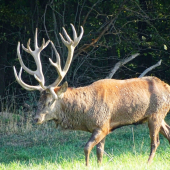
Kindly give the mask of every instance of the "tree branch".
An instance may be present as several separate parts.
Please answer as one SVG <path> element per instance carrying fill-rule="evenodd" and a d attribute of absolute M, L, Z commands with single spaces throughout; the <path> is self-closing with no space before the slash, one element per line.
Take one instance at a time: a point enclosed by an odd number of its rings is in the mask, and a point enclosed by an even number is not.
<path fill-rule="evenodd" d="M 137 53 L 132 55 L 131 56 L 124 59 L 115 64 L 114 68 L 112 69 L 110 73 L 106 78 L 107 80 L 107 78 L 110 79 L 111 79 L 118 69 L 122 66 L 135 58 L 141 54 Z"/>
<path fill-rule="evenodd" d="M 146 69 L 138 78 L 140 78 L 144 76 L 150 71 L 155 68 L 161 65 L 162 60 L 159 61 L 159 62 L 152 66 Z"/>
<path fill-rule="evenodd" d="M 98 3 L 102 0 L 99 0 L 94 4 L 93 5 L 89 11 L 88 12 L 83 21 L 82 25 L 84 28 L 84 26 L 89 15 L 93 9 L 97 4 Z"/>
<path fill-rule="evenodd" d="M 119 10 L 114 18 L 111 19 L 109 23 L 104 29 L 104 30 L 100 32 L 99 36 L 95 39 L 89 44 L 84 45 L 77 50 L 75 52 L 74 59 L 82 52 L 87 50 L 89 47 L 94 46 L 94 44 L 96 44 L 105 33 L 107 30 L 108 32 L 109 27 L 111 26 L 114 21 L 119 15 L 124 8 L 124 4 L 125 4 L 127 0 L 123 0 L 125 1 L 122 3 L 120 8 L 119 9 Z"/>

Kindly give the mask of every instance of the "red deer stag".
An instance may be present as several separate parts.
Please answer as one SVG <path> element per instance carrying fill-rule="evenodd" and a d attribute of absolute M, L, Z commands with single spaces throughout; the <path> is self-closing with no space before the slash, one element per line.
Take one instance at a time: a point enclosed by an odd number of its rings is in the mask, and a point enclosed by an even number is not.
<path fill-rule="evenodd" d="M 49 120 L 54 120 L 56 124 L 61 126 L 64 129 L 80 130 L 92 133 L 91 137 L 84 147 L 86 165 L 89 166 L 89 155 L 93 147 L 97 144 L 97 157 L 98 163 L 101 163 L 103 155 L 105 140 L 106 135 L 107 135 L 114 130 L 122 126 L 140 123 L 148 122 L 151 141 L 151 149 L 148 161 L 149 165 L 151 163 L 159 143 L 159 132 L 165 136 L 170 143 L 170 127 L 165 123 L 164 119 L 170 108 L 170 86 L 155 77 L 150 77 L 136 78 L 124 80 L 105 79 L 97 81 L 88 86 L 76 88 L 69 88 L 66 81 L 62 86 L 58 87 L 59 84 L 67 72 L 69 68 L 73 55 L 74 50 L 81 39 L 83 35 L 83 29 L 81 26 L 81 32 L 79 38 L 73 25 L 71 25 L 73 32 L 73 41 L 68 35 L 64 28 L 63 29 L 67 42 L 60 33 L 61 40 L 68 49 L 68 57 L 63 71 L 60 64 L 60 57 L 52 42 L 51 43 L 56 55 L 56 63 L 49 59 L 51 64 L 55 67 L 59 75 L 55 82 L 49 86 L 45 86 L 44 77 L 42 71 L 42 66 L 40 60 L 40 52 L 48 45 L 49 41 L 45 43 L 44 39 L 42 46 L 39 48 L 37 44 L 37 28 L 35 35 L 35 51 L 32 51 L 30 47 L 30 39 L 27 44 L 27 48 L 21 46 L 24 50 L 32 55 L 37 65 L 37 70 L 33 71 L 27 68 L 22 61 L 20 53 L 20 43 L 18 43 L 17 53 L 21 65 L 21 69 L 18 76 L 14 66 L 14 72 L 16 79 L 21 86 L 27 90 L 38 90 L 42 92 L 38 103 L 38 107 L 35 118 L 37 124 L 41 124 Z M 32 86 L 23 82 L 21 78 L 22 68 L 27 72 L 35 77 L 39 84 L 38 86 Z"/>

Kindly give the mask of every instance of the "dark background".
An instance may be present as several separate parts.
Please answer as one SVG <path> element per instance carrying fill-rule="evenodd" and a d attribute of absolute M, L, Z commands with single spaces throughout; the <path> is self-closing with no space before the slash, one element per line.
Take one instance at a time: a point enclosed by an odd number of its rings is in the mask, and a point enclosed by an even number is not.
<path fill-rule="evenodd" d="M 39 0 L 0 0 L 0 82 L 1 110 L 5 110 L 6 108 L 23 107 L 25 103 L 34 105 L 39 95 L 39 92 L 29 92 L 24 89 L 16 82 L 13 71 L 13 65 L 19 72 L 20 66 L 16 51 L 18 40 L 26 46 L 28 39 L 31 38 L 31 47 L 34 48 L 34 36 L 35 28 L 38 27 L 38 38 L 40 46 L 44 37 L 46 41 L 49 39 L 53 41 L 61 57 L 62 65 L 64 65 L 67 55 L 67 50 L 62 43 L 58 33 L 61 32 L 64 26 L 72 38 L 71 22 L 75 26 L 79 35 L 81 24 L 84 28 L 84 35 L 81 41 L 75 51 L 73 61 L 64 81 L 67 80 L 69 85 L 75 87 L 87 85 L 97 80 L 107 77 L 115 64 L 125 58 L 130 56 L 135 53 L 140 53 L 139 56 L 119 69 L 113 77 L 117 79 L 125 79 L 139 76 L 145 69 L 155 64 L 162 58 L 162 65 L 146 74 L 155 76 L 170 84 L 170 21 L 170 1 L 162 0 L 77 0 L 55 0 L 51 1 Z M 47 85 L 53 83 L 57 77 L 57 71 L 50 65 L 48 57 L 55 61 L 54 53 L 50 44 L 46 49 L 41 52 L 41 60 Z M 32 57 L 21 49 L 21 54 L 25 65 L 34 70 L 37 68 Z M 27 84 L 33 85 L 37 84 L 36 79 L 23 71 L 22 78 Z"/>

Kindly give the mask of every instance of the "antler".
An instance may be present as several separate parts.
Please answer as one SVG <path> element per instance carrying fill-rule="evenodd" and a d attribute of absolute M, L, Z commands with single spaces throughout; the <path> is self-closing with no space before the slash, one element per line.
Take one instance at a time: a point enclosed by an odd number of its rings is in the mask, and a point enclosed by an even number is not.
<path fill-rule="evenodd" d="M 14 68 L 13 66 L 15 77 L 17 81 L 21 86 L 27 90 L 38 90 L 43 91 L 41 90 L 49 89 L 51 92 L 54 98 L 54 100 L 58 98 L 55 92 L 54 93 L 54 88 L 59 85 L 59 84 L 62 80 L 66 74 L 70 66 L 72 60 L 75 47 L 77 46 L 81 39 L 83 35 L 84 31 L 82 25 L 81 28 L 81 32 L 79 37 L 77 37 L 77 34 L 75 29 L 73 25 L 71 24 L 72 29 L 73 33 L 73 41 L 67 33 L 65 29 L 63 28 L 64 33 L 67 40 L 66 41 L 60 33 L 61 40 L 68 49 L 68 56 L 63 70 L 62 70 L 60 61 L 60 57 L 52 41 L 48 40 L 45 44 L 45 40 L 43 38 L 43 42 L 41 47 L 38 47 L 37 40 L 37 30 L 36 28 L 34 47 L 35 45 L 35 50 L 33 51 L 31 50 L 30 45 L 30 39 L 29 39 L 27 44 L 27 48 L 26 48 L 22 45 L 23 50 L 24 50 L 28 53 L 30 53 L 33 57 L 37 66 L 37 70 L 35 71 L 33 71 L 26 67 L 22 60 L 20 52 L 20 42 L 18 42 L 17 51 L 19 61 L 21 65 L 21 68 L 18 76 L 17 72 L 14 65 Z M 55 82 L 48 86 L 47 87 L 43 84 L 45 84 L 44 74 L 43 76 L 41 61 L 40 60 L 40 53 L 49 43 L 50 41 L 51 43 L 53 48 L 56 56 L 56 63 L 55 63 L 49 58 L 50 63 L 55 67 L 59 75 Z M 32 86 L 27 84 L 22 81 L 21 76 L 22 72 L 22 68 L 28 73 L 32 75 L 34 75 L 35 79 L 39 82 L 39 85 L 37 86 Z"/>
<path fill-rule="evenodd" d="M 81 39 L 83 35 L 84 31 L 82 25 L 81 28 L 81 32 L 79 37 L 77 37 L 77 33 L 73 25 L 71 24 L 70 24 L 72 28 L 73 34 L 73 41 L 67 33 L 65 29 L 63 28 L 64 33 L 67 40 L 67 41 L 65 40 L 61 34 L 60 35 L 61 39 L 64 44 L 68 49 L 68 56 L 66 62 L 66 63 L 63 70 L 62 70 L 60 62 L 60 57 L 52 41 L 51 42 L 53 48 L 56 56 L 56 63 L 55 63 L 49 58 L 50 63 L 55 67 L 59 75 L 58 77 L 53 84 L 49 85 L 48 87 L 56 100 L 57 96 L 55 92 L 54 93 L 54 88 L 59 85 L 59 84 L 63 79 L 67 72 L 70 66 L 72 60 L 75 47 L 77 46 Z"/>
<path fill-rule="evenodd" d="M 18 75 L 14 65 L 13 70 L 14 68 L 14 74 L 17 81 L 21 86 L 27 90 L 37 90 L 42 91 L 42 90 L 47 88 L 44 86 L 45 82 L 44 76 L 42 71 L 42 67 L 40 59 L 40 52 L 49 44 L 50 40 L 49 40 L 45 43 L 44 37 L 43 40 L 41 47 L 38 47 L 37 36 L 38 29 L 36 28 L 35 36 L 34 40 L 34 44 L 35 50 L 33 51 L 31 50 L 30 45 L 30 38 L 27 43 L 27 48 L 24 47 L 22 43 L 22 46 L 23 50 L 31 54 L 35 61 L 37 68 L 37 70 L 35 71 L 33 71 L 26 67 L 22 60 L 20 52 L 20 42 L 18 42 L 17 51 L 18 58 L 21 65 L 21 70 L 20 68 L 19 77 Z M 32 75 L 34 75 L 35 79 L 39 82 L 39 85 L 37 86 L 32 86 L 27 84 L 22 81 L 21 76 L 22 72 L 22 68 L 28 73 Z"/>

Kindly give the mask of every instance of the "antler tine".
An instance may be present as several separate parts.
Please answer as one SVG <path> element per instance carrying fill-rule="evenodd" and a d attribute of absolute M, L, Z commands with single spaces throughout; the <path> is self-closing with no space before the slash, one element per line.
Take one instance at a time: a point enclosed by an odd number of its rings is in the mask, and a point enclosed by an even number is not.
<path fill-rule="evenodd" d="M 69 47 L 69 45 L 72 41 L 71 39 L 70 42 L 66 41 L 62 35 L 63 34 L 59 33 L 61 39 L 63 43 L 66 47 Z"/>
<path fill-rule="evenodd" d="M 43 37 L 43 41 L 41 47 L 40 46 L 39 51 L 42 51 L 45 47 L 46 49 L 47 44 L 48 45 L 50 41 L 49 39 L 45 44 L 45 39 Z"/>
<path fill-rule="evenodd" d="M 32 75 L 34 74 L 34 72 L 25 66 L 25 65 L 22 60 L 22 58 L 20 52 L 20 42 L 18 42 L 17 51 L 18 58 L 22 68 L 27 72 Z M 22 47 L 25 51 L 29 53 L 29 50 L 27 49 L 22 45 Z"/>
<path fill-rule="evenodd" d="M 80 26 L 81 30 L 80 36 L 78 37 L 79 41 L 81 40 L 84 33 L 84 30 L 82 26 Z"/>
<path fill-rule="evenodd" d="M 38 28 L 36 28 L 34 40 L 35 39 L 34 41 L 35 43 L 34 42 L 35 49 L 39 50 L 40 53 L 49 43 L 50 41 L 49 39 L 45 44 L 45 39 L 43 38 L 42 44 L 40 48 L 38 46 L 37 33 L 38 35 Z"/>
<path fill-rule="evenodd" d="M 50 62 L 52 65 L 57 64 L 57 66 L 59 69 L 60 71 L 61 69 L 60 56 L 55 47 L 52 41 L 50 41 L 55 53 L 56 57 L 56 63 L 54 63 L 49 57 Z"/>
<path fill-rule="evenodd" d="M 75 40 L 77 37 L 77 33 L 74 26 L 72 25 L 74 24 L 70 24 L 72 28 L 73 34 L 73 39 Z"/>
<path fill-rule="evenodd" d="M 68 42 L 72 42 L 72 40 L 68 34 L 67 33 L 67 32 L 64 27 L 62 28 L 66 37 L 68 41 Z M 61 33 L 60 35 L 62 36 Z M 64 39 L 64 38 L 63 37 L 63 39 Z"/>
<path fill-rule="evenodd" d="M 73 25 L 71 24 L 70 24 L 72 28 L 73 32 L 74 44 L 75 48 L 77 46 L 83 35 L 84 31 L 83 27 L 81 26 L 80 25 L 81 31 L 79 37 L 77 37 L 77 34 L 75 29 Z"/>
<path fill-rule="evenodd" d="M 32 51 L 30 47 L 30 42 L 31 40 L 30 37 L 27 43 L 27 48 L 30 54 L 31 52 L 32 54 Z"/>
<path fill-rule="evenodd" d="M 17 81 L 23 88 L 29 91 L 37 90 L 42 91 L 42 90 L 41 86 L 31 86 L 23 82 L 21 78 L 22 71 L 22 67 L 20 68 L 19 75 L 17 73 L 15 66 L 13 66 L 14 74 Z"/>

